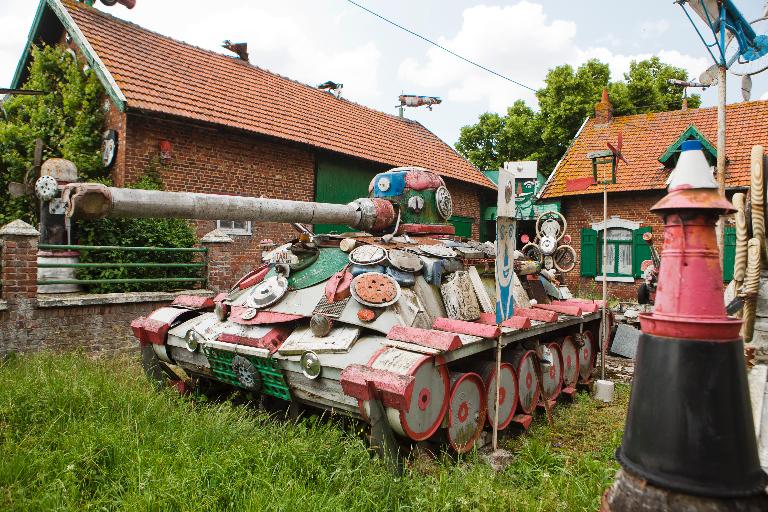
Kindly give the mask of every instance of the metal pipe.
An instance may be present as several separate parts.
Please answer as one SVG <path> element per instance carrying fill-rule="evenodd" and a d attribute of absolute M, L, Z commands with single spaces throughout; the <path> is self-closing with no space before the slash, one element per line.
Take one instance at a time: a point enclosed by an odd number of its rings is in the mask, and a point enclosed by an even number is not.
<path fill-rule="evenodd" d="M 717 134 L 717 168 L 716 172 L 719 192 L 721 196 L 725 196 L 725 178 L 726 156 L 726 90 L 727 68 L 723 65 L 718 66 L 718 100 L 717 119 L 718 123 Z M 721 260 L 724 253 L 724 224 L 722 216 L 717 222 L 716 231 L 716 238 Z"/>
<path fill-rule="evenodd" d="M 362 213 L 357 204 L 346 205 L 226 195 L 119 188 L 92 184 L 77 184 L 67 187 L 68 215 L 86 218 L 115 217 L 138 218 L 176 218 L 238 221 L 243 220 L 313 224 L 317 223 L 340 224 L 360 226 Z"/>

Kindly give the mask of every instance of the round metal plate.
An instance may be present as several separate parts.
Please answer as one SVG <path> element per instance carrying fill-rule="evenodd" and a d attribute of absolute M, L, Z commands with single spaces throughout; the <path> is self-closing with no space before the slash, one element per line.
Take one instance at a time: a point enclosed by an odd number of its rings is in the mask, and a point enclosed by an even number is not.
<path fill-rule="evenodd" d="M 550 255 L 554 252 L 557 247 L 557 242 L 555 238 L 548 236 L 543 236 L 539 243 L 539 246 L 543 254 Z"/>
<path fill-rule="evenodd" d="M 393 277 L 377 272 L 370 272 L 361 274 L 354 278 L 351 284 L 351 291 L 353 298 L 361 304 L 372 307 L 384 307 L 392 305 L 399 299 L 401 292 L 400 286 Z"/>
<path fill-rule="evenodd" d="M 402 250 L 393 249 L 388 252 L 388 259 L 392 266 L 400 270 L 407 272 L 418 272 L 423 266 L 421 259 L 415 254 L 411 252 Z"/>
<path fill-rule="evenodd" d="M 444 218 L 442 219 L 448 220 L 452 216 L 453 212 L 453 208 L 452 199 L 449 191 L 445 186 L 441 186 L 435 191 L 435 196 L 437 207 L 439 214 Z"/>
<path fill-rule="evenodd" d="M 264 280 L 263 282 L 254 287 L 252 292 L 246 301 L 246 305 L 253 308 L 263 308 L 273 304 L 280 300 L 285 294 L 288 288 L 288 281 L 280 275 L 276 275 Z"/>
<path fill-rule="evenodd" d="M 312 351 L 308 351 L 303 353 L 300 359 L 300 366 L 305 377 L 313 380 L 319 377 L 322 370 L 322 367 L 318 355 Z"/>
<path fill-rule="evenodd" d="M 485 423 L 487 414 L 486 407 L 486 395 L 483 381 L 477 374 L 467 373 L 458 377 L 454 376 L 454 381 L 451 391 L 449 410 L 448 437 L 451 445 L 458 453 L 466 453 L 473 447 L 482 430 Z"/>
<path fill-rule="evenodd" d="M 350 253 L 349 260 L 351 263 L 363 265 L 371 265 L 376 264 L 384 260 L 387 256 L 387 251 L 380 247 L 366 244 L 356 248 Z"/>
<path fill-rule="evenodd" d="M 41 176 L 35 183 L 35 192 L 38 198 L 42 201 L 48 201 L 54 198 L 57 192 L 57 180 L 51 176 Z"/>
<path fill-rule="evenodd" d="M 457 253 L 452 249 L 448 247 L 438 244 L 433 245 L 420 245 L 419 248 L 421 251 L 429 255 L 440 258 L 449 258 L 456 257 Z"/>
<path fill-rule="evenodd" d="M 532 351 L 526 351 L 523 355 L 518 365 L 517 371 L 518 379 L 519 401 L 520 407 L 524 413 L 529 414 L 534 410 L 539 400 L 539 393 L 534 363 L 535 353 Z"/>
<path fill-rule="evenodd" d="M 244 320 L 249 320 L 254 319 L 258 312 L 256 309 L 248 309 L 248 310 L 244 312 L 240 317 Z"/>
<path fill-rule="evenodd" d="M 233 372 L 242 386 L 251 390 L 258 391 L 261 387 L 261 377 L 258 371 L 252 362 L 243 356 L 237 355 L 232 358 L 232 368 Z"/>

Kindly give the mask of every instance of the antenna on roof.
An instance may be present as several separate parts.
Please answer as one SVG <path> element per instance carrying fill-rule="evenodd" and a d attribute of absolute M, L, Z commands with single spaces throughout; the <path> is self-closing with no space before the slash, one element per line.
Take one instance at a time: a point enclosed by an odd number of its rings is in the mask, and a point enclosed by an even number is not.
<path fill-rule="evenodd" d="M 242 61 L 249 62 L 249 57 L 247 49 L 247 42 L 233 43 L 229 40 L 224 40 L 222 46 L 224 48 L 236 54 Z"/>
<path fill-rule="evenodd" d="M 403 118 L 403 107 L 414 107 L 427 106 L 428 110 L 432 111 L 432 106 L 442 103 L 442 99 L 438 97 L 402 94 L 398 98 L 400 104 L 395 106 L 399 108 L 399 116 Z"/>
<path fill-rule="evenodd" d="M 674 86 L 683 87 L 683 103 L 682 110 L 687 110 L 687 88 L 700 88 L 705 91 L 711 84 L 707 83 L 702 83 L 690 81 L 681 80 L 677 79 L 668 79 L 667 83 Z"/>
<path fill-rule="evenodd" d="M 325 91 L 331 94 L 335 94 L 337 98 L 341 97 L 342 90 L 344 85 L 340 83 L 336 83 L 332 81 L 327 81 L 317 86 L 317 88 Z"/>

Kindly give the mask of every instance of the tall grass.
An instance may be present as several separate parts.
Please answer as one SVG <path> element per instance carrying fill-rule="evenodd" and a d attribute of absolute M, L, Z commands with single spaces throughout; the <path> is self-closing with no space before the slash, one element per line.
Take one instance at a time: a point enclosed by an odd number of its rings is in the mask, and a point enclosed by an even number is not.
<path fill-rule="evenodd" d="M 612 455 L 619 438 L 627 390 L 621 387 L 622 404 L 599 410 L 587 397 L 580 397 L 572 407 L 559 407 L 554 432 L 539 424 L 530 435 L 505 441 L 517 453 L 514 463 L 502 473 L 495 473 L 474 454 L 458 462 L 447 457 L 424 464 L 412 462 L 403 477 L 391 476 L 381 461 L 370 456 L 362 440 L 332 422 L 311 418 L 293 422 L 279 421 L 251 408 L 222 403 L 206 403 L 179 396 L 170 390 L 156 391 L 147 383 L 133 359 L 91 360 L 76 354 L 42 354 L 11 359 L 0 365 L 0 510 L 335 510 L 400 510 L 423 511 L 489 510 L 595 510 L 616 469 Z M 599 428 L 593 430 L 589 423 L 596 418 Z"/>

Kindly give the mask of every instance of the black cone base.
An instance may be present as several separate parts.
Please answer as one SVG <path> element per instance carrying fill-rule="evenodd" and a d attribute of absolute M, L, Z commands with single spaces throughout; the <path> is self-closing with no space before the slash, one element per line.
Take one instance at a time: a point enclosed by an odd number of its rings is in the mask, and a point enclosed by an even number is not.
<path fill-rule="evenodd" d="M 725 498 L 749 496 L 765 493 L 768 477 L 760 467 L 747 384 L 742 340 L 723 342 L 673 339 L 641 334 L 638 346 L 632 391 L 623 440 L 616 456 L 624 469 L 660 487 L 694 495 Z"/>

